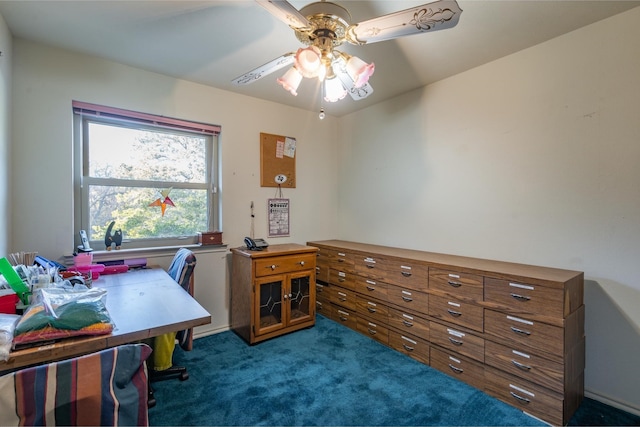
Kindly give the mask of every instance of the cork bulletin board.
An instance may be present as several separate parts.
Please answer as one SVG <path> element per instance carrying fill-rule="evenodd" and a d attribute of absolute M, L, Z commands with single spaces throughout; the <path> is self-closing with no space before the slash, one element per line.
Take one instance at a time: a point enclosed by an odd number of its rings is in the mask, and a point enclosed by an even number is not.
<path fill-rule="evenodd" d="M 296 188 L 296 164 L 295 160 L 296 142 L 295 138 L 264 133 L 260 133 L 261 187 L 269 187 Z"/>

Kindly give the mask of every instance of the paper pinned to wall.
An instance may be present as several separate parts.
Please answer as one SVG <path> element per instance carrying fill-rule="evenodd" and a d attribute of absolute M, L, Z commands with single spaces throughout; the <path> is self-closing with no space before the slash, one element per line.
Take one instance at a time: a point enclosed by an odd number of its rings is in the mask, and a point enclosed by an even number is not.
<path fill-rule="evenodd" d="M 296 143 L 296 138 L 286 137 L 284 144 L 284 154 L 288 157 L 293 158 L 295 157 Z"/>

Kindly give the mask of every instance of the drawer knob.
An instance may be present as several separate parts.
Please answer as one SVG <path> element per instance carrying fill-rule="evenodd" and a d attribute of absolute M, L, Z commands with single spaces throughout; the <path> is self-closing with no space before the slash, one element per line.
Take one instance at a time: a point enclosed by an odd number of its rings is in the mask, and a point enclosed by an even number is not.
<path fill-rule="evenodd" d="M 276 269 L 277 267 L 278 269 L 278 265 L 274 265 L 276 264 L 269 266 L 265 267 L 268 268 L 270 268 L 272 271 Z"/>
<path fill-rule="evenodd" d="M 298 263 L 302 266 L 306 265 L 305 264 L 305 261 L 301 261 Z"/>
<path fill-rule="evenodd" d="M 510 392 L 511 395 L 517 399 L 527 404 L 530 403 L 530 400 L 521 396 L 520 396 L 513 392 Z"/>
<path fill-rule="evenodd" d="M 519 295 L 520 294 L 511 293 L 511 296 L 516 299 L 520 301 L 529 301 L 531 298 L 527 296 Z"/>
<path fill-rule="evenodd" d="M 448 364 L 448 365 L 453 372 L 460 374 L 464 372 L 464 370 L 455 366 L 451 364 Z"/>
<path fill-rule="evenodd" d="M 511 359 L 512 363 L 518 368 L 524 371 L 528 371 L 531 370 L 531 366 L 525 365 L 516 361 L 516 360 Z"/>
<path fill-rule="evenodd" d="M 527 336 L 531 335 L 531 332 L 527 331 L 517 328 L 516 328 L 512 326 L 511 329 L 514 332 L 518 334 Z"/>
<path fill-rule="evenodd" d="M 449 314 L 455 317 L 458 317 L 462 315 L 462 313 L 460 312 L 449 309 L 447 310 Z"/>

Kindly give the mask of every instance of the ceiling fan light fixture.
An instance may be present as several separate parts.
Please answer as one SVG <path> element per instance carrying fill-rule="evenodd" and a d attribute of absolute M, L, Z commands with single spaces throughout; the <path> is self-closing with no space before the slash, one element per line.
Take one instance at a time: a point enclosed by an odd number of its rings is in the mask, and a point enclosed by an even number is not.
<path fill-rule="evenodd" d="M 301 73 L 294 66 L 289 69 L 283 76 L 277 79 L 277 81 L 282 87 L 293 95 L 297 97 L 297 90 L 303 77 Z"/>
<path fill-rule="evenodd" d="M 346 64 L 346 70 L 348 74 L 354 82 L 354 87 L 359 88 L 368 82 L 370 76 L 374 73 L 375 69 L 375 65 L 373 62 L 368 64 L 361 59 L 355 56 L 351 56 L 348 60 Z"/>
<path fill-rule="evenodd" d="M 322 60 L 322 54 L 319 48 L 315 46 L 310 46 L 298 49 L 295 56 L 295 66 L 302 76 L 308 78 L 316 77 L 323 67 Z"/>
<path fill-rule="evenodd" d="M 344 87 L 341 81 L 334 74 L 332 76 L 326 79 L 324 83 L 325 94 L 324 99 L 328 102 L 336 102 L 342 99 L 347 95 L 348 91 Z"/>

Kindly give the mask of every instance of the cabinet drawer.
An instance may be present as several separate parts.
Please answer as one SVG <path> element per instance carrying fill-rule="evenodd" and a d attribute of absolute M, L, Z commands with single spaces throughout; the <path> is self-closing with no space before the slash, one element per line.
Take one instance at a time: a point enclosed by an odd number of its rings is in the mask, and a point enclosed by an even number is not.
<path fill-rule="evenodd" d="M 357 330 L 361 333 L 382 343 L 388 346 L 388 336 L 389 330 L 385 325 L 357 316 Z"/>
<path fill-rule="evenodd" d="M 429 268 L 429 289 L 445 292 L 455 296 L 460 299 L 476 301 L 482 301 L 484 293 L 483 288 L 483 276 L 459 272 L 451 270 L 446 270 L 434 268 Z"/>
<path fill-rule="evenodd" d="M 432 367 L 441 371 L 472 386 L 480 389 L 484 389 L 484 366 L 479 363 L 455 353 L 440 349 L 432 346 L 430 352 L 430 363 Z"/>
<path fill-rule="evenodd" d="M 320 248 L 316 254 L 316 281 L 320 281 L 325 283 L 328 282 L 329 264 L 328 254 L 326 249 Z"/>
<path fill-rule="evenodd" d="M 401 311 L 393 308 L 389 308 L 388 323 L 390 327 L 394 327 L 401 332 L 411 334 L 428 341 L 429 339 L 429 321 L 413 314 Z"/>
<path fill-rule="evenodd" d="M 484 362 L 484 339 L 475 335 L 451 328 L 441 324 L 432 321 L 429 326 L 430 342 L 451 351 L 471 358 L 480 362 Z"/>
<path fill-rule="evenodd" d="M 513 313 L 524 314 L 543 314 L 546 316 L 560 319 L 564 318 L 564 306 L 563 299 L 564 293 L 562 289 L 556 289 L 534 285 L 490 278 L 485 278 L 485 301 L 492 303 L 499 304 L 501 308 Z"/>
<path fill-rule="evenodd" d="M 389 330 L 389 346 L 396 350 L 405 354 L 427 365 L 430 363 L 429 354 L 429 343 L 426 341 L 412 335 L 399 333 L 393 330 Z"/>
<path fill-rule="evenodd" d="M 335 285 L 343 287 L 351 290 L 355 290 L 355 281 L 356 277 L 354 273 L 343 270 L 337 270 L 333 268 L 329 270 L 329 283 Z"/>
<path fill-rule="evenodd" d="M 307 270 L 311 268 L 315 270 L 315 262 L 316 254 L 305 254 L 301 255 L 285 256 L 256 259 L 255 262 L 255 277 L 261 277 L 271 275 Z"/>
<path fill-rule="evenodd" d="M 330 297 L 329 295 L 330 291 L 328 286 L 322 283 L 316 282 L 316 299 L 329 301 Z"/>
<path fill-rule="evenodd" d="M 388 302 L 396 305 L 404 309 L 407 309 L 415 312 L 427 314 L 428 312 L 428 294 L 423 292 L 416 291 L 412 289 L 393 285 L 388 285 L 387 294 L 387 298 Z"/>
<path fill-rule="evenodd" d="M 357 277 L 355 290 L 361 294 L 384 301 L 388 300 L 387 299 L 388 288 L 385 283 L 375 280 L 361 277 Z"/>
<path fill-rule="evenodd" d="M 329 267 L 339 270 L 351 272 L 351 273 L 355 272 L 354 263 L 354 255 L 351 253 L 337 250 L 333 250 L 329 249 L 327 252 Z"/>
<path fill-rule="evenodd" d="M 341 324 L 350 328 L 350 329 L 357 330 L 357 317 L 354 312 L 344 309 L 340 307 L 334 306 L 331 310 L 331 319 Z"/>
<path fill-rule="evenodd" d="M 410 260 L 378 257 L 374 255 L 366 256 L 356 257 L 355 266 L 357 272 L 367 277 L 380 279 L 388 283 L 406 287 L 417 290 L 426 290 L 428 287 L 428 267 Z"/>
<path fill-rule="evenodd" d="M 484 308 L 452 297 L 446 297 L 434 295 L 430 295 L 429 300 L 429 315 L 442 320 L 446 321 L 481 332 L 483 331 L 484 315 L 483 316 Z"/>
<path fill-rule="evenodd" d="M 563 365 L 546 359 L 531 353 L 523 351 L 486 340 L 485 345 L 485 363 L 508 373 L 545 387 L 560 393 L 564 393 L 564 382 Z"/>
<path fill-rule="evenodd" d="M 339 305 L 352 311 L 356 311 L 356 295 L 353 291 L 338 287 L 333 287 L 333 285 L 330 289 L 330 301 L 334 304 Z"/>
<path fill-rule="evenodd" d="M 388 324 L 388 307 L 384 304 L 380 302 L 376 301 L 357 295 L 356 300 L 356 310 L 358 317 L 365 316 L 379 323 Z"/>
<path fill-rule="evenodd" d="M 564 399 L 562 394 L 556 393 L 522 379 L 488 367 L 485 370 L 485 384 L 484 391 L 493 396 L 511 405 L 546 421 L 554 425 L 563 426 L 566 422 L 563 416 Z"/>
<path fill-rule="evenodd" d="M 564 354 L 564 347 L 563 343 L 564 329 L 528 319 L 490 310 L 485 310 L 485 334 L 496 338 L 496 341 L 508 344 L 512 341 L 518 347 L 540 354 L 541 351 L 554 361 L 561 362 Z"/>
<path fill-rule="evenodd" d="M 316 300 L 316 313 L 319 314 L 323 315 L 328 318 L 331 318 L 331 312 L 332 308 L 331 304 L 327 301 L 321 300 Z"/>

